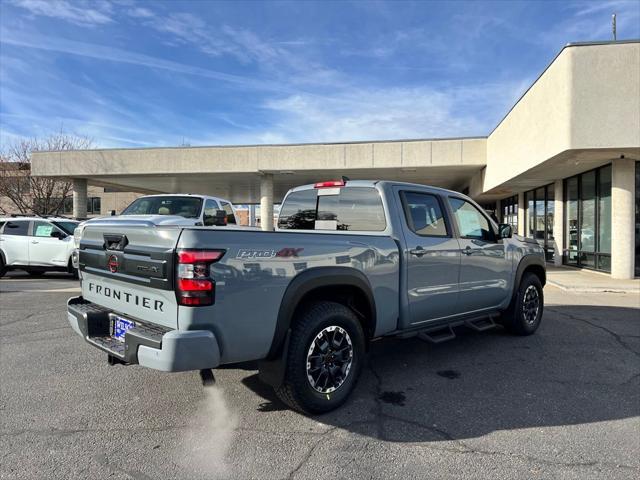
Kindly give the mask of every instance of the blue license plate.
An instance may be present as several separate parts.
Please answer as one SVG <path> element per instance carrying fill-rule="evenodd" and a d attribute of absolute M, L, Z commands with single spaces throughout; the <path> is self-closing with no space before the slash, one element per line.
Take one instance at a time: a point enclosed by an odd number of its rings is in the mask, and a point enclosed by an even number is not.
<path fill-rule="evenodd" d="M 135 323 L 129 320 L 125 319 L 121 317 L 113 317 L 113 338 L 122 342 L 125 340 L 125 335 L 126 331 L 134 327 L 135 327 Z"/>

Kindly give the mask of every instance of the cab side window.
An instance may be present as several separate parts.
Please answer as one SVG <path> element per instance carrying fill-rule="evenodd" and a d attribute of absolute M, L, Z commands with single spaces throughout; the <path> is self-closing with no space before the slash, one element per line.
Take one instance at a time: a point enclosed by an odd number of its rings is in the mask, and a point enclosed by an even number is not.
<path fill-rule="evenodd" d="M 445 237 L 449 235 L 440 202 L 435 195 L 415 192 L 402 192 L 401 196 L 407 223 L 412 231 L 418 235 L 425 236 L 432 236 Z"/>
<path fill-rule="evenodd" d="M 203 222 L 205 226 L 210 226 L 214 225 L 216 212 L 219 208 L 218 204 L 215 200 L 211 199 L 207 199 L 205 203 L 204 209 Z"/>
<path fill-rule="evenodd" d="M 454 197 L 450 197 L 449 202 L 458 226 L 461 237 L 466 238 L 475 239 L 492 242 L 496 240 L 495 234 L 487 218 L 472 204 L 462 199 Z"/>
<path fill-rule="evenodd" d="M 5 226 L 3 232 L 4 235 L 27 236 L 29 228 L 29 221 L 8 221 Z"/>

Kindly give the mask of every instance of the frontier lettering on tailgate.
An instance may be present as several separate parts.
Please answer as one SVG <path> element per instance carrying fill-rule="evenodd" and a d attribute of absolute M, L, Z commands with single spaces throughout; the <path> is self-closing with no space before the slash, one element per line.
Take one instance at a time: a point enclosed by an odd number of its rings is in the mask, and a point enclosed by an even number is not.
<path fill-rule="evenodd" d="M 164 312 L 163 307 L 165 303 L 161 300 L 153 299 L 144 296 L 131 293 L 110 287 L 94 284 L 93 282 L 89 282 L 88 287 L 90 292 L 94 292 L 95 294 L 121 301 L 155 311 Z"/>

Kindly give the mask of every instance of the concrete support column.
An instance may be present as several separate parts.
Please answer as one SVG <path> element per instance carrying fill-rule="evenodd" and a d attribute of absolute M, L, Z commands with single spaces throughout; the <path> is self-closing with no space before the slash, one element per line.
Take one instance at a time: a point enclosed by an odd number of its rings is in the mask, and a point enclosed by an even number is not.
<path fill-rule="evenodd" d="M 517 233 L 522 236 L 526 236 L 525 212 L 525 197 L 523 191 L 518 194 L 518 224 Z"/>
<path fill-rule="evenodd" d="M 634 210 L 635 202 L 635 161 L 631 159 L 617 159 L 612 162 L 611 216 L 611 277 L 618 279 L 632 279 L 634 275 L 635 214 Z"/>
<path fill-rule="evenodd" d="M 82 178 L 74 178 L 73 181 L 73 218 L 87 218 L 87 180 Z"/>
<path fill-rule="evenodd" d="M 269 231 L 273 230 L 273 174 L 263 174 L 261 178 L 260 187 L 260 194 L 261 198 L 260 205 L 261 227 L 262 230 Z"/>
<path fill-rule="evenodd" d="M 563 180 L 556 180 L 554 184 L 554 219 L 553 224 L 554 246 L 555 253 L 554 260 L 554 265 L 558 266 L 562 265 L 563 248 L 565 243 L 564 238 L 565 233 L 564 228 L 564 212 L 563 189 Z"/>

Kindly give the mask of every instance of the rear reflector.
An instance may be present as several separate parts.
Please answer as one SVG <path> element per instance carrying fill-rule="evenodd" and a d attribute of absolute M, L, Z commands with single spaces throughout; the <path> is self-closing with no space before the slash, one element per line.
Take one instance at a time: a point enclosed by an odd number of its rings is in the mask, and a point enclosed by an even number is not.
<path fill-rule="evenodd" d="M 178 289 L 182 291 L 209 291 L 213 289 L 213 284 L 211 280 L 200 280 L 188 279 L 178 278 Z"/>
<path fill-rule="evenodd" d="M 331 181 L 319 182 L 315 184 L 315 188 L 324 188 L 341 187 L 345 186 L 345 182 L 342 180 L 335 180 Z"/>

